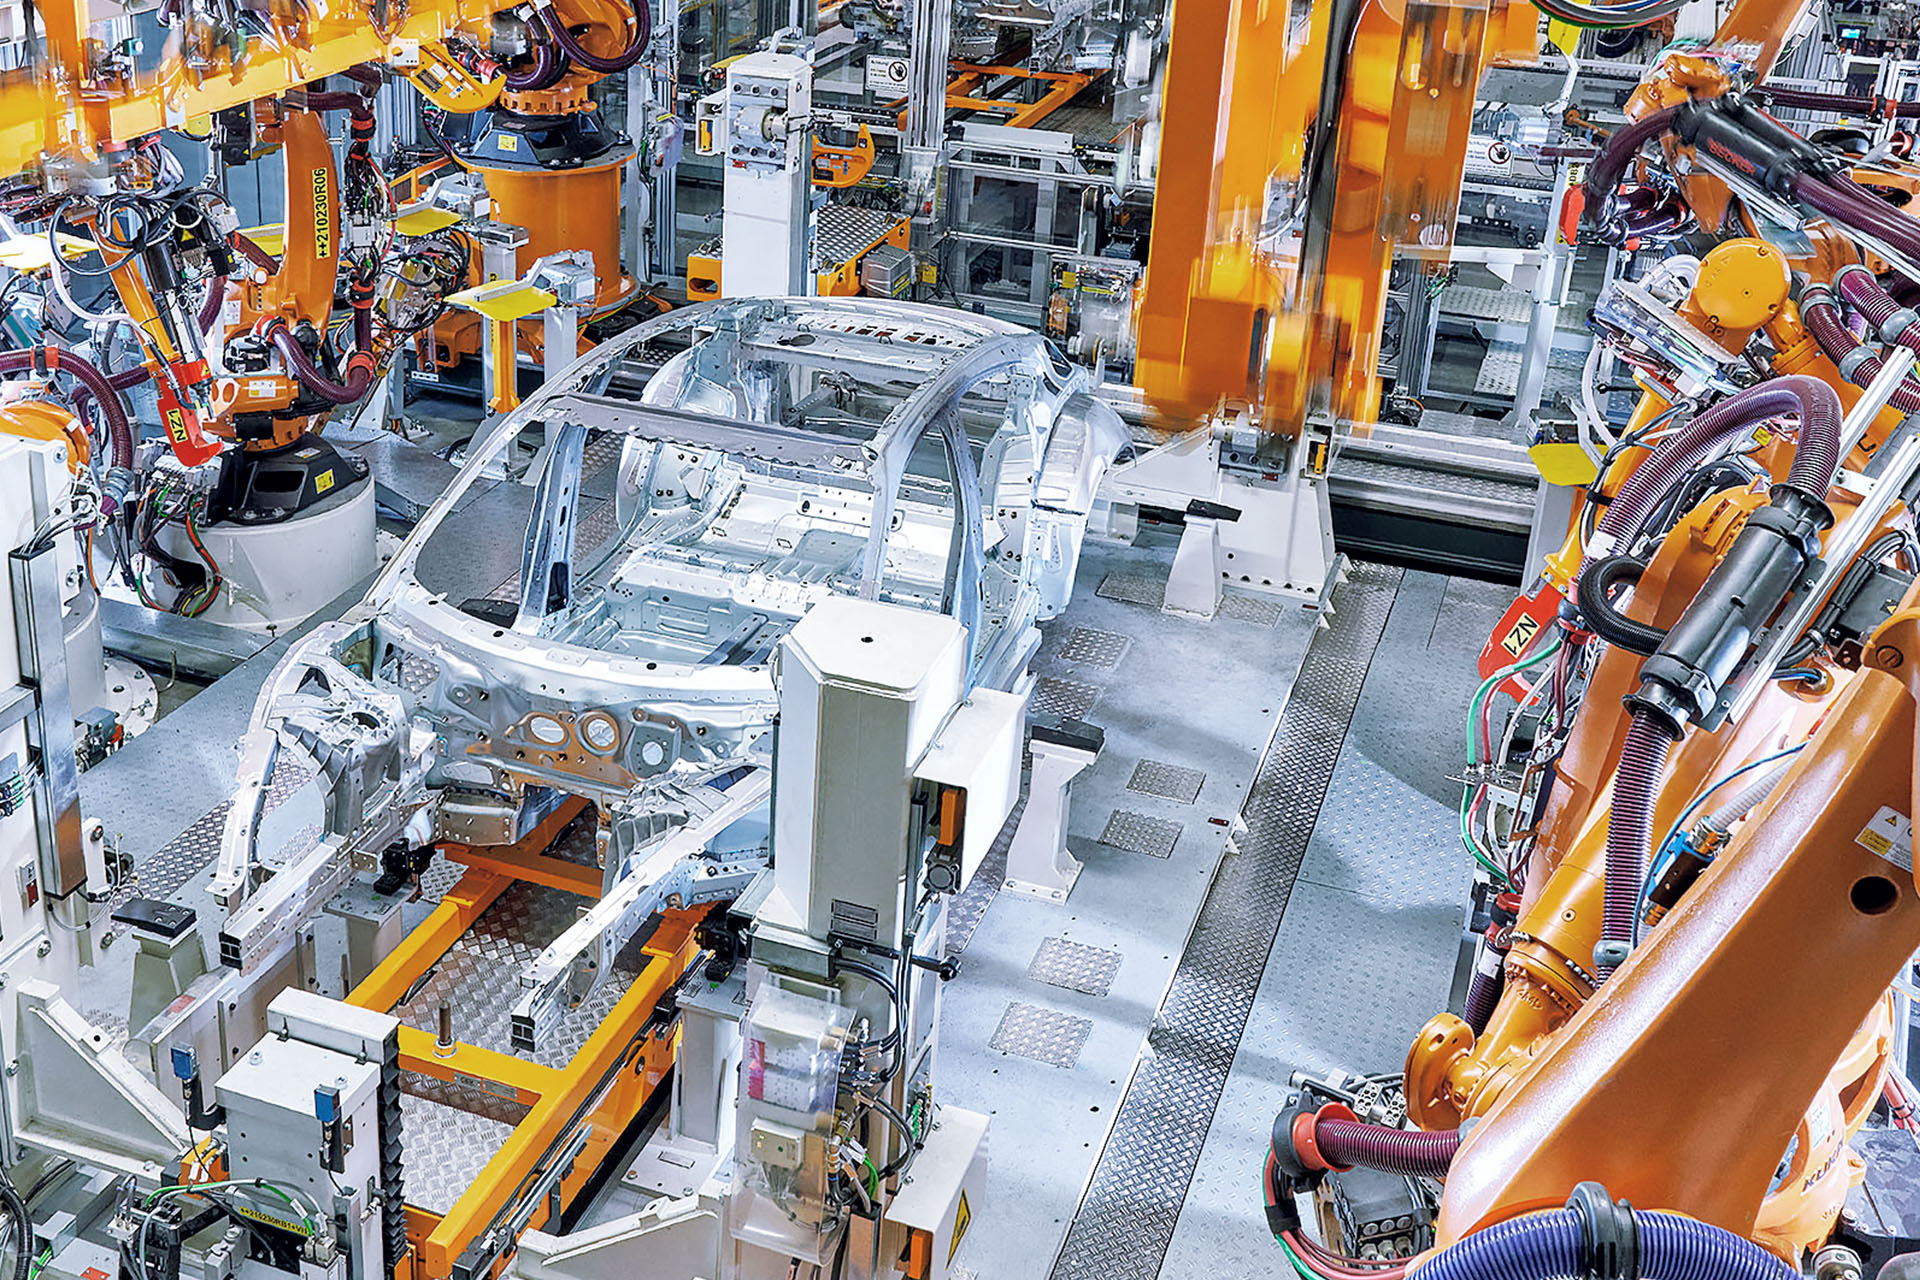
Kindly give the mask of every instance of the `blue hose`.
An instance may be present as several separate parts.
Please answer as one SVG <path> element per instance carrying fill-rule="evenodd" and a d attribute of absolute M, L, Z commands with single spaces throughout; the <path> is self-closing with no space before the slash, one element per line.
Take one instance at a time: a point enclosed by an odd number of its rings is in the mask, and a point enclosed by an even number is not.
<path fill-rule="evenodd" d="M 1453 1244 L 1410 1273 L 1408 1280 L 1559 1280 L 1590 1275 L 1582 1216 L 1573 1209 L 1563 1208 L 1532 1213 L 1492 1225 Z M 1638 1280 L 1801 1280 L 1798 1271 L 1751 1241 L 1699 1220 L 1665 1212 L 1632 1210 L 1632 1217 L 1638 1235 Z"/>

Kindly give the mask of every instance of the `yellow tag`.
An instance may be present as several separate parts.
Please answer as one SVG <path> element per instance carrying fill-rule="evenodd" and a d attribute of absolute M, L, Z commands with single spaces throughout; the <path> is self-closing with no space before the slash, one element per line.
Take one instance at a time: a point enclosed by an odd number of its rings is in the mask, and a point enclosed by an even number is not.
<path fill-rule="evenodd" d="M 1522 615 L 1506 635 L 1501 638 L 1501 647 L 1511 656 L 1517 658 L 1522 654 L 1538 632 L 1540 625 L 1539 620 L 1527 615 Z"/>
<path fill-rule="evenodd" d="M 498 137 L 501 151 L 518 151 L 518 137 L 510 134 L 503 134 Z"/>
<path fill-rule="evenodd" d="M 1598 469 L 1593 459 L 1576 443 L 1568 441 L 1551 441 L 1530 445 L 1528 453 L 1540 474 L 1548 483 L 1563 486 L 1586 486 L 1598 477 Z"/>
<path fill-rule="evenodd" d="M 1550 43 L 1570 57 L 1575 55 L 1582 33 L 1579 27 L 1553 18 L 1548 24 L 1548 36 Z"/>
<path fill-rule="evenodd" d="M 165 418 L 165 425 L 169 438 L 177 444 L 185 444 L 189 438 L 184 423 L 183 411 L 177 407 L 166 409 Z"/>
<path fill-rule="evenodd" d="M 233 1204 L 233 1211 L 242 1217 L 278 1228 L 295 1235 L 304 1237 L 310 1234 L 308 1228 L 296 1220 L 268 1212 L 247 1204 Z"/>
<path fill-rule="evenodd" d="M 1077 272 L 1070 270 L 1063 270 L 1061 277 L 1061 285 L 1063 288 L 1072 289 L 1076 287 L 1078 282 Z"/>
<path fill-rule="evenodd" d="M 955 1254 L 970 1224 L 971 1217 L 970 1208 L 964 1188 L 960 1194 L 952 1240 L 950 1245 L 948 1262 L 950 1266 Z"/>
<path fill-rule="evenodd" d="M 329 470 L 316 474 L 315 481 L 315 488 L 316 494 L 322 494 L 333 488 L 334 474 L 330 468 Z"/>

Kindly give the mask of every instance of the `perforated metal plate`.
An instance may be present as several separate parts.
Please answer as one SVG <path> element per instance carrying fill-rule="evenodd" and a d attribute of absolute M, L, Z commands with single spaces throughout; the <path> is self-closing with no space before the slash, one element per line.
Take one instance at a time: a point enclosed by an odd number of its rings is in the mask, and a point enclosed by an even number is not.
<path fill-rule="evenodd" d="M 1205 773 L 1199 770 L 1157 761 L 1143 759 L 1138 764 L 1127 785 L 1127 789 L 1137 793 L 1190 804 L 1197 798 L 1205 782 Z"/>
<path fill-rule="evenodd" d="M 1105 576 L 1096 592 L 1098 596 L 1127 603 L 1146 605 L 1155 608 L 1163 607 L 1167 582 L 1163 576 L 1128 573 L 1116 573 Z"/>
<path fill-rule="evenodd" d="M 1095 685 L 1072 680 L 1048 676 L 1037 679 L 1031 698 L 1030 711 L 1034 714 L 1048 714 L 1074 719 L 1083 719 L 1093 708 L 1100 695 L 1100 689 Z"/>
<path fill-rule="evenodd" d="M 1173 978 L 1100 1157 L 1051 1274 L 1057 1280 L 1151 1280 L 1158 1276 L 1323 800 L 1365 677 L 1402 577 L 1399 569 L 1356 565 L 1332 615 L 1332 627 L 1315 635 L 1273 740 L 1265 753 L 1242 811 L 1246 833 L 1228 848 Z"/>
<path fill-rule="evenodd" d="M 1170 858 L 1183 831 L 1183 824 L 1123 810 L 1114 810 L 1110 816 L 1100 838 L 1100 843 L 1116 848 L 1160 858 Z"/>
<path fill-rule="evenodd" d="M 989 1043 L 991 1048 L 1063 1068 L 1075 1067 L 1092 1027 L 1090 1020 L 1056 1010 L 1014 1001 L 1009 1005 Z"/>
<path fill-rule="evenodd" d="M 518 881 L 499 896 L 472 928 L 448 949 L 410 998 L 390 1011 L 404 1023 L 429 1032 L 436 1032 L 439 1003 L 446 1001 L 453 1010 L 455 1039 L 498 1052 L 511 1052 L 510 1012 L 523 993 L 519 978 L 525 966 L 574 921 L 583 901 L 572 893 Z M 607 979 L 577 1007 L 569 1011 L 537 1051 L 525 1056 L 545 1067 L 564 1067 L 610 1012 L 645 962 L 632 944 L 617 959 Z"/>
<path fill-rule="evenodd" d="M 1085 627 L 1073 627 L 1056 655 L 1062 660 L 1104 668 L 1116 667 L 1131 645 L 1130 637 L 1122 634 Z"/>
<path fill-rule="evenodd" d="M 1226 594 L 1222 599 L 1218 612 L 1220 618 L 1253 623 L 1257 625 L 1271 627 L 1277 623 L 1282 614 L 1283 605 L 1278 601 L 1270 598 L 1243 594 Z"/>
<path fill-rule="evenodd" d="M 1121 953 L 1101 949 L 1061 938 L 1049 937 L 1042 941 L 1028 969 L 1028 977 L 1045 984 L 1094 996 L 1106 996 L 1123 959 Z"/>

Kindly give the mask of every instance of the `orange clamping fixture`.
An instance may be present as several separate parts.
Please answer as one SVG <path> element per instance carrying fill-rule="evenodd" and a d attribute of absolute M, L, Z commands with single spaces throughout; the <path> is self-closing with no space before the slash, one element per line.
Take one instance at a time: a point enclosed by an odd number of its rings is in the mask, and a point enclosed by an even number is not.
<path fill-rule="evenodd" d="M 874 140 L 869 126 L 861 124 L 855 143 L 847 147 L 830 146 L 815 138 L 812 144 L 812 185 L 837 189 L 852 187 L 865 179 L 874 166 L 876 155 Z"/>

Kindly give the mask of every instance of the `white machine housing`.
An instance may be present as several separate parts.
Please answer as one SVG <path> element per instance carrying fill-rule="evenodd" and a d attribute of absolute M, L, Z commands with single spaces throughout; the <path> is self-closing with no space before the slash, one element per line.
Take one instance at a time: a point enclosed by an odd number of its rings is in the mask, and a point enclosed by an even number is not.
<path fill-rule="evenodd" d="M 812 206 L 811 201 L 812 146 L 810 129 L 812 69 L 807 60 L 788 54 L 755 52 L 728 65 L 722 120 L 724 169 L 721 292 L 726 297 L 802 296 L 811 293 Z"/>
<path fill-rule="evenodd" d="M 251 525 L 225 521 L 203 526 L 199 535 L 221 570 L 225 582 L 216 600 L 201 617 L 205 621 L 272 634 L 292 627 L 367 578 L 378 568 L 375 485 L 368 479 L 337 501 L 318 505 L 279 523 Z M 176 525 L 165 528 L 157 538 L 170 554 L 195 563 L 198 558 L 183 529 Z"/>
<path fill-rule="evenodd" d="M 952 617 L 836 597 L 816 605 L 783 640 L 775 662 L 782 707 L 775 766 L 780 783 L 774 799 L 774 888 L 758 920 L 822 939 L 837 936 L 889 943 L 900 935 L 906 907 L 905 860 L 913 817 L 909 796 L 916 767 L 965 693 L 968 633 Z"/>
<path fill-rule="evenodd" d="M 353 1235 L 349 1255 L 376 1262 L 383 1257 L 382 1218 L 378 1212 L 365 1212 L 367 1188 L 382 1185 L 380 1094 L 384 1043 L 395 1034 L 396 1019 L 296 990 L 284 991 L 274 998 L 268 1009 L 268 1034 L 220 1077 L 215 1087 L 216 1100 L 227 1110 L 228 1167 L 233 1178 L 263 1177 L 306 1190 L 316 1203 L 330 1209 L 341 1194 L 357 1202 L 348 1217 Z M 338 1117 L 344 1128 L 343 1170 L 329 1171 L 321 1122 L 316 1113 L 316 1089 L 325 1085 L 339 1090 Z"/>

